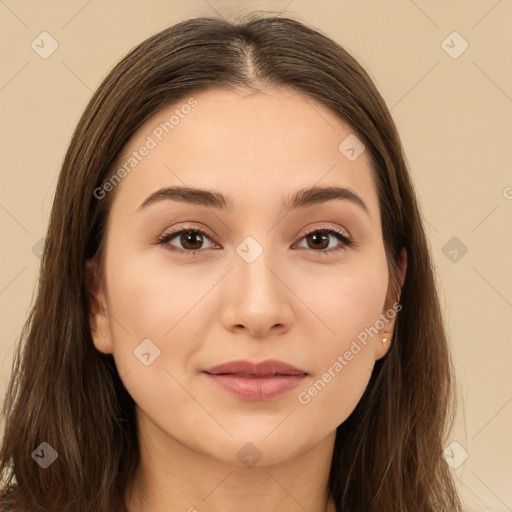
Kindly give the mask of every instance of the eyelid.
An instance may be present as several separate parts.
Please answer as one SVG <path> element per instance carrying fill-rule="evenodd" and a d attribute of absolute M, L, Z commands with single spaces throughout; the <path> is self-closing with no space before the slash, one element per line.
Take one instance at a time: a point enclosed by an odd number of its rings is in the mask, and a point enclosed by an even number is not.
<path fill-rule="evenodd" d="M 347 230 L 334 224 L 330 223 L 331 224 L 305 228 L 305 230 L 298 233 L 302 233 L 300 236 L 301 239 L 309 234 L 313 233 L 317 231 L 327 231 L 332 230 L 344 236 L 348 240 L 352 241 L 352 237 Z"/>
<path fill-rule="evenodd" d="M 296 245 L 305 237 L 313 233 L 323 231 L 332 231 L 338 234 L 342 240 L 340 240 L 341 247 L 336 249 L 322 250 L 317 251 L 310 249 L 311 252 L 316 253 L 328 254 L 354 245 L 355 243 L 351 235 L 345 229 L 331 223 L 331 224 L 315 227 L 307 228 L 303 231 L 301 231 L 298 240 L 293 244 Z M 196 225 L 188 224 L 165 232 L 159 236 L 157 244 L 164 245 L 168 245 L 167 241 L 184 232 L 194 231 L 205 236 L 215 245 L 219 245 L 211 235 L 207 229 Z M 186 250 L 171 246 L 173 249 L 166 248 L 167 250 L 181 254 L 194 254 L 205 251 L 205 249 L 199 249 L 195 251 L 190 250 Z"/>
<path fill-rule="evenodd" d="M 220 245 L 215 242 L 215 237 L 211 235 L 209 231 L 204 227 L 197 225 L 188 224 L 188 225 L 178 227 L 165 232 L 158 237 L 158 244 L 166 244 L 166 240 L 172 239 L 183 232 L 195 231 L 205 236 L 216 245 Z M 174 248 L 176 252 L 188 253 L 192 253 L 204 251 L 204 248 L 197 251 L 187 251 L 178 248 Z"/>

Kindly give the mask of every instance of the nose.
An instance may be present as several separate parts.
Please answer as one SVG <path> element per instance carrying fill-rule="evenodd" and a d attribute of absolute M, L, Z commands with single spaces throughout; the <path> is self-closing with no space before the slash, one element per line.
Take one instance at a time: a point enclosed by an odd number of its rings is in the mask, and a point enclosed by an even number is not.
<path fill-rule="evenodd" d="M 234 267 L 227 277 L 226 286 L 224 292 L 224 302 L 221 317 L 225 328 L 233 332 L 238 332 L 244 330 L 249 334 L 256 337 L 264 337 L 281 334 L 290 329 L 293 318 L 293 314 L 291 301 L 294 296 L 292 291 L 294 283 L 289 283 L 290 273 L 285 271 L 275 260 L 271 262 L 267 255 L 268 251 L 264 251 L 253 263 L 248 263 L 237 256 L 234 262 Z"/>

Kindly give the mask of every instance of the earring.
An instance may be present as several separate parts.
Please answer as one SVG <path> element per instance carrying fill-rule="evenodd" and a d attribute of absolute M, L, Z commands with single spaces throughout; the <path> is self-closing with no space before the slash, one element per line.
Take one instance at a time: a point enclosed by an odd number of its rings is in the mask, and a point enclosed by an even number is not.
<path fill-rule="evenodd" d="M 383 337 L 385 338 L 381 338 L 383 339 L 381 340 L 384 345 L 385 348 L 388 349 L 389 349 L 389 341 L 387 337 Z"/>

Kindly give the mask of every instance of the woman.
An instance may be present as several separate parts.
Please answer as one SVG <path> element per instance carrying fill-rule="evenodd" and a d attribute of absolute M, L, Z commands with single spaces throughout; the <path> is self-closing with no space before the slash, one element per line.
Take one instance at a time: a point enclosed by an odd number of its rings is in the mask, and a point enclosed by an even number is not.
<path fill-rule="evenodd" d="M 397 131 L 383 100 L 363 68 L 333 40 L 293 19 L 256 17 L 239 25 L 205 17 L 182 22 L 142 42 L 111 71 L 91 100 L 77 126 L 60 173 L 42 261 L 38 296 L 22 334 L 25 350 L 19 349 L 4 405 L 5 430 L 0 462 L 6 480 L 0 500 L 4 510 L 87 511 L 242 510 L 325 511 L 461 511 L 451 474 L 440 454 L 452 419 L 452 371 L 427 242 Z"/>

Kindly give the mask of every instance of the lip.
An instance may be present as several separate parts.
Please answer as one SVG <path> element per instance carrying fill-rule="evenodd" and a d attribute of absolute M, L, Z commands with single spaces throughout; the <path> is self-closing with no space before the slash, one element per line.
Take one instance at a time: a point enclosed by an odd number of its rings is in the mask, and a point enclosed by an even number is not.
<path fill-rule="evenodd" d="M 308 374 L 308 373 L 287 363 L 271 359 L 257 363 L 245 360 L 236 360 L 203 370 L 206 376 L 224 390 L 244 400 L 257 401 L 271 400 L 297 387 Z"/>

